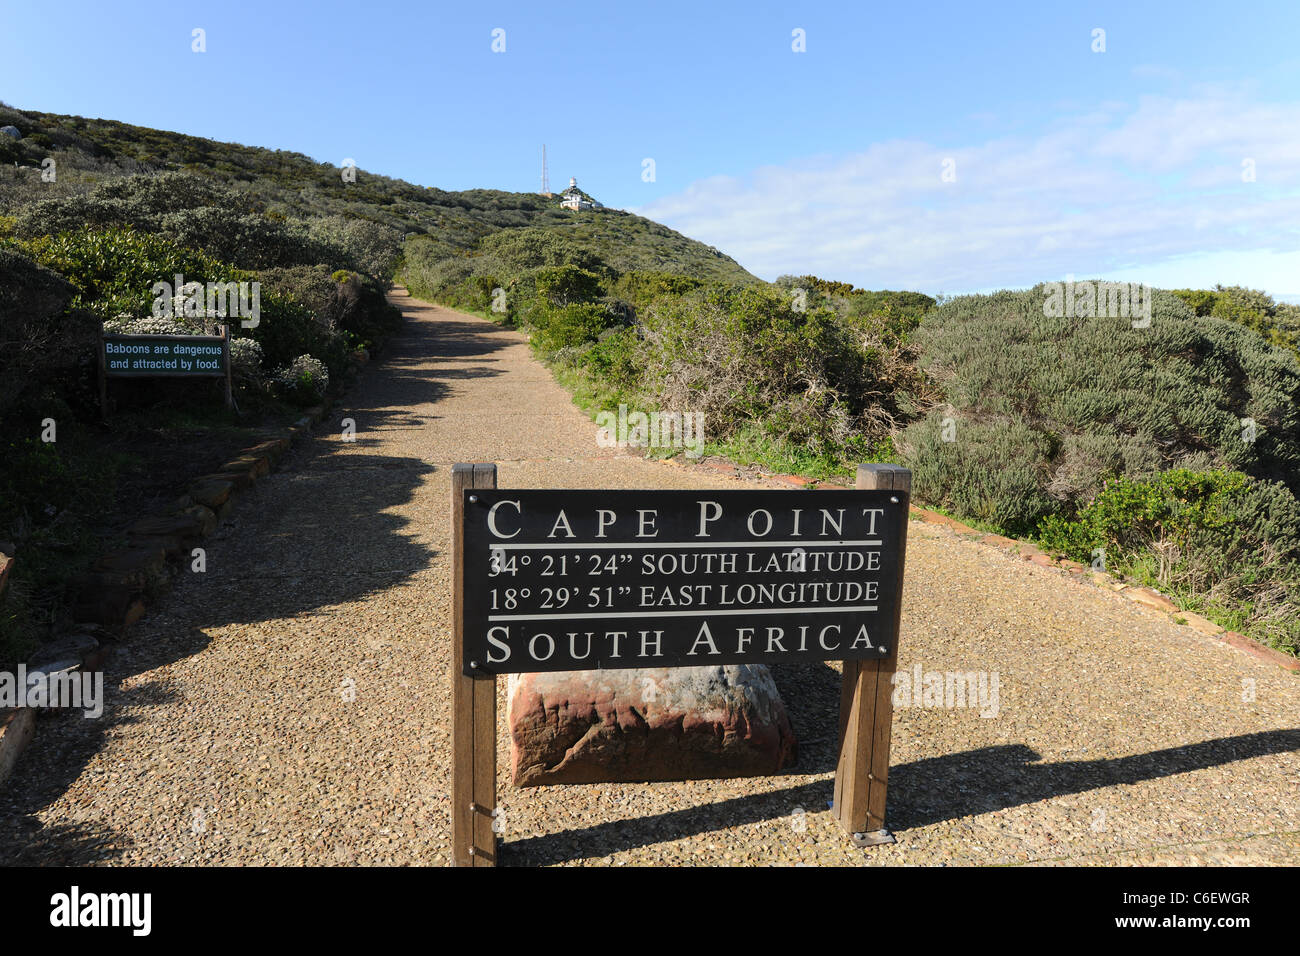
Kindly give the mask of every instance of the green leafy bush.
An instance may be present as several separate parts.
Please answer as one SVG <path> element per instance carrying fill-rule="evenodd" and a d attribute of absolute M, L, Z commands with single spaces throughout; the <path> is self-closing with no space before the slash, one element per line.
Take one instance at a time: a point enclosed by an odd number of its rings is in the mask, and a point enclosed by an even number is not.
<path fill-rule="evenodd" d="M 186 282 L 230 281 L 251 280 L 254 276 L 239 271 L 202 253 L 181 247 L 163 237 L 145 234 L 124 226 L 103 229 L 82 228 L 52 236 L 44 236 L 26 243 L 26 248 L 34 259 L 66 277 L 76 290 L 71 307 L 88 309 L 105 320 L 124 313 L 136 316 L 151 314 L 154 295 L 151 289 L 155 282 L 173 283 L 175 275 L 182 274 Z"/>
<path fill-rule="evenodd" d="M 541 310 L 535 316 L 536 323 L 533 333 L 533 341 L 543 353 L 550 353 L 567 348 L 574 348 L 594 341 L 613 324 L 609 313 L 603 305 L 588 303 L 575 303 L 560 307 Z"/>
<path fill-rule="evenodd" d="M 336 253 L 327 258 L 316 258 L 316 262 L 328 261 L 332 264 L 346 265 L 377 279 L 386 281 L 391 279 L 400 256 L 405 236 L 402 230 L 363 218 L 338 216 L 326 216 L 309 219 L 307 226 L 307 236 L 320 246 Z"/>
<path fill-rule="evenodd" d="M 32 438 L 6 441 L 2 446 L 4 467 L 0 471 L 0 536 L 11 539 L 22 539 L 34 529 L 47 524 L 71 501 L 78 491 L 78 482 L 72 470 L 59 454 L 54 443 L 48 443 Z"/>
<path fill-rule="evenodd" d="M 941 388 L 955 427 L 957 449 L 938 449 L 933 440 L 934 416 L 910 425 L 899 444 L 905 460 L 918 476 L 918 495 L 958 511 L 958 502 L 985 500 L 1003 468 L 1018 471 L 1013 499 L 1002 505 L 987 504 L 982 513 L 1018 515 L 1020 523 L 1031 520 L 1038 506 L 1027 508 L 1021 479 L 1029 472 L 1038 475 L 1038 502 L 1054 499 L 1053 509 L 1067 515 L 1092 497 L 1108 475 L 1139 476 L 1174 466 L 1236 469 L 1261 478 L 1300 483 L 1300 366 L 1291 354 L 1268 345 L 1249 329 L 1212 317 L 1197 317 L 1175 296 L 1155 290 L 1150 328 L 1135 328 L 1129 317 L 1050 317 L 1044 314 L 1045 288 L 954 299 L 928 315 L 911 338 L 922 351 L 922 363 Z M 1037 433 L 1041 440 L 975 452 L 963 446 L 988 440 L 1004 421 Z M 962 465 L 974 453 L 987 462 L 989 475 Z M 1004 458 L 1001 453 L 1034 456 L 1027 460 Z M 1244 418 L 1255 422 L 1252 442 Z"/>
<path fill-rule="evenodd" d="M 95 370 L 94 351 L 98 330 L 97 321 L 91 313 L 70 307 L 77 289 L 63 277 L 14 250 L 0 247 L 0 432 L 21 417 L 18 408 L 37 399 L 48 387 L 60 386 L 83 403 L 89 396 Z"/>
<path fill-rule="evenodd" d="M 925 502 L 1015 535 L 1025 535 L 1059 506 L 1046 491 L 1046 470 L 1054 448 L 1051 438 L 1016 416 L 1000 417 L 956 423 L 947 409 L 936 409 L 907 430 L 904 460 L 913 471 L 913 493 Z"/>
<path fill-rule="evenodd" d="M 1086 563 L 1104 554 L 1106 567 L 1150 583 L 1179 597 L 1183 603 L 1206 611 L 1228 626 L 1249 633 L 1293 654 L 1300 651 L 1300 501 L 1281 483 L 1258 481 L 1238 472 L 1174 469 L 1138 479 L 1118 478 L 1107 481 L 1099 493 L 1072 518 L 1056 515 L 1044 519 L 1039 530 L 1042 546 Z"/>
<path fill-rule="evenodd" d="M 376 341 L 396 331 L 401 325 L 401 312 L 387 302 L 383 289 L 376 280 L 364 274 L 343 270 L 331 271 L 324 265 L 266 269 L 258 274 L 265 290 L 278 294 L 307 308 L 315 318 L 316 322 L 329 330 L 348 333 L 359 343 Z"/>
<path fill-rule="evenodd" d="M 271 379 L 273 389 L 279 397 L 303 406 L 312 405 L 319 401 L 327 391 L 329 383 L 329 373 L 323 363 L 309 355 L 300 355 L 287 366 L 275 372 Z"/>
<path fill-rule="evenodd" d="M 787 297 L 774 290 L 710 286 L 677 298 L 659 298 L 637 318 L 644 334 L 644 380 L 647 396 L 667 409 L 701 411 L 706 415 L 711 440 L 723 440 L 747 427 L 758 425 L 770 438 L 807 447 L 816 454 L 836 454 L 858 435 L 874 441 L 889 431 L 899 410 L 897 398 L 913 375 L 897 352 L 888 348 L 872 349 L 826 305 L 799 311 Z"/>
<path fill-rule="evenodd" d="M 230 344 L 231 375 L 243 384 L 258 388 L 263 382 L 263 350 L 257 342 L 248 338 L 234 338 Z"/>
<path fill-rule="evenodd" d="M 1237 323 L 1253 330 L 1270 342 L 1300 355 L 1300 305 L 1289 303 L 1279 303 L 1266 293 L 1237 286 L 1227 287 L 1216 285 L 1213 290 L 1174 289 L 1173 294 L 1179 297 L 1199 316 L 1212 316 Z"/>
<path fill-rule="evenodd" d="M 610 291 L 614 295 L 627 302 L 635 309 L 642 310 L 656 299 L 667 296 L 678 297 L 686 294 L 704 285 L 704 280 L 695 277 L 656 271 L 634 270 L 622 275 L 614 282 Z"/>
<path fill-rule="evenodd" d="M 534 280 L 537 293 L 544 297 L 554 306 L 561 307 L 576 303 L 590 303 L 601 295 L 601 277 L 592 272 L 570 265 L 559 266 L 542 268 L 536 274 Z"/>

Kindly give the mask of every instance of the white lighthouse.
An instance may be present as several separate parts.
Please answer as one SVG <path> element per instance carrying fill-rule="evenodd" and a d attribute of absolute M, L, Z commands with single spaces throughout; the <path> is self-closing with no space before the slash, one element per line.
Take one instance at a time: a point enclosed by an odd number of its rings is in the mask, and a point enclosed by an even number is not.
<path fill-rule="evenodd" d="M 601 208 L 601 204 L 587 198 L 583 194 L 578 188 L 576 178 L 571 176 L 569 186 L 562 194 L 561 207 L 580 211 Z"/>

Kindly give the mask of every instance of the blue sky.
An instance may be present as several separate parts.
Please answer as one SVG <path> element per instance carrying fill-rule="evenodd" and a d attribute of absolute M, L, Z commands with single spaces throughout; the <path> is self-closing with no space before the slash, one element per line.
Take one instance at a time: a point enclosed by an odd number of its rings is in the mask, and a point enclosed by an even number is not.
<path fill-rule="evenodd" d="M 1063 278 L 1102 276 L 1171 285 L 1247 284 L 1294 298 L 1300 291 L 1300 3 L 1061 2 L 525 4 L 503 3 L 62 2 L 55 7 L 0 0 L 0 98 L 18 108 L 104 117 L 246 144 L 288 149 L 441 188 L 538 189 L 541 143 L 547 143 L 553 187 L 573 176 L 607 205 L 635 210 L 718 247 L 761 276 L 809 272 L 862 285 L 952 293 Z M 191 52 L 193 29 L 206 30 L 206 53 Z M 505 52 L 492 52 L 492 30 L 505 30 Z M 792 50 L 795 29 L 804 31 L 806 52 Z M 1105 51 L 1095 52 L 1095 29 L 1104 29 Z M 654 160 L 654 181 L 642 177 L 645 159 Z"/>

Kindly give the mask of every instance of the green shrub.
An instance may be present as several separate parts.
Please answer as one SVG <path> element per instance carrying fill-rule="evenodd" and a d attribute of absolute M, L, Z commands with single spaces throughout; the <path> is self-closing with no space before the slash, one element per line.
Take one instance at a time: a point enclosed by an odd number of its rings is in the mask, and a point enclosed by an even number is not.
<path fill-rule="evenodd" d="M 70 307 L 77 289 L 60 275 L 12 249 L 0 248 L 0 434 L 19 417 L 18 407 L 35 400 L 46 388 L 61 384 L 70 394 L 75 392 L 82 402 L 89 398 L 96 367 L 94 350 L 99 328 L 93 314 Z"/>
<path fill-rule="evenodd" d="M 257 342 L 248 338 L 234 338 L 230 344 L 231 373 L 233 377 L 242 383 L 254 387 L 260 387 L 264 380 L 263 369 L 263 350 Z"/>
<path fill-rule="evenodd" d="M 1300 355 L 1300 305 L 1276 302 L 1266 293 L 1237 286 L 1227 287 L 1217 284 L 1213 290 L 1174 290 L 1173 294 L 1177 295 L 1199 316 L 1213 316 L 1237 323 L 1253 330 L 1270 342 Z"/>
<path fill-rule="evenodd" d="M 1261 478 L 1300 482 L 1300 365 L 1291 354 L 1268 345 L 1250 330 L 1215 317 L 1196 317 L 1178 297 L 1155 290 L 1150 328 L 1134 328 L 1131 318 L 1045 316 L 1046 288 L 957 298 L 929 313 L 911 339 L 922 349 L 924 366 L 939 384 L 956 423 L 958 446 L 994 433 L 969 426 L 1011 421 L 1042 436 L 1043 442 L 1017 443 L 1036 456 L 1020 465 L 1038 476 L 1039 491 L 1057 501 L 1055 509 L 1067 515 L 1092 497 L 1108 475 L 1139 476 L 1173 466 L 1233 468 Z M 922 435 L 933 422 L 913 424 L 904 437 L 907 463 L 948 495 L 969 478 L 937 474 L 946 464 L 964 461 L 967 450 L 948 451 L 937 463 L 922 460 L 935 446 Z M 1015 500 L 985 511 L 1031 517 L 1018 480 Z M 1243 418 L 1255 421 L 1256 440 L 1244 440 Z M 981 497 L 970 490 L 961 497 Z"/>
<path fill-rule="evenodd" d="M 611 288 L 611 293 L 626 301 L 636 310 L 644 309 L 656 299 L 667 296 L 678 297 L 686 294 L 698 288 L 704 284 L 703 280 L 694 277 L 655 271 L 634 270 L 619 276 Z"/>
<path fill-rule="evenodd" d="M 536 291 L 554 306 L 561 307 L 576 303 L 590 303 L 601 295 L 601 278 L 594 273 L 571 265 L 545 267 L 538 271 L 534 279 Z"/>
<path fill-rule="evenodd" d="M 630 401 L 638 394 L 644 369 L 640 342 L 634 328 L 613 328 L 602 334 L 582 358 L 582 363 L 593 380 L 599 382 L 610 398 L 603 405 L 612 407 L 623 401 Z"/>
<path fill-rule="evenodd" d="M 1024 535 L 1058 506 L 1045 490 L 1046 464 L 1052 453 L 1052 439 L 1017 417 L 962 420 L 946 409 L 934 409 L 926 418 L 908 427 L 902 441 L 902 459 L 913 472 L 913 492 L 920 500 L 1013 534 Z"/>
<path fill-rule="evenodd" d="M 287 366 L 277 371 L 271 378 L 272 387 L 278 397 L 302 406 L 314 405 L 325 395 L 329 384 L 329 373 L 323 363 L 309 355 L 300 355 Z"/>
<path fill-rule="evenodd" d="M 401 311 L 389 304 L 378 281 L 364 274 L 345 270 L 336 270 L 331 274 L 327 266 L 298 266 L 263 270 L 258 274 L 264 288 L 306 307 L 320 324 L 329 330 L 348 334 L 353 344 L 373 343 L 395 332 L 401 325 Z"/>
<path fill-rule="evenodd" d="M 897 399 L 910 375 L 896 350 L 871 348 L 827 306 L 798 311 L 789 298 L 774 290 L 708 286 L 680 298 L 660 297 L 638 318 L 644 335 L 644 382 L 647 398 L 669 410 L 704 412 L 711 440 L 722 441 L 757 422 L 772 440 L 806 446 L 815 455 L 835 454 L 857 435 L 874 442 L 888 432 L 899 409 Z"/>
<path fill-rule="evenodd" d="M 83 227 L 73 231 L 38 238 L 25 245 L 33 258 L 67 278 L 76 290 L 71 307 L 88 309 L 103 319 L 110 319 L 124 313 L 138 317 L 151 314 L 154 297 L 152 287 L 155 282 L 173 283 L 178 273 L 187 282 L 252 280 L 254 277 L 199 252 L 181 247 L 163 237 L 142 233 L 128 227 L 94 228 Z"/>
<path fill-rule="evenodd" d="M 496 257 L 513 271 L 518 272 L 544 266 L 570 266 L 591 271 L 601 265 L 600 259 L 577 242 L 544 228 L 505 229 L 491 234 L 479 243 L 480 254 Z"/>
<path fill-rule="evenodd" d="M 327 261 L 335 265 L 344 265 L 385 282 L 392 278 L 402 249 L 405 234 L 397 228 L 363 218 L 338 216 L 327 216 L 310 218 L 307 225 L 307 235 L 312 241 L 333 252 L 328 260 L 319 258 L 314 261 Z"/>
<path fill-rule="evenodd" d="M 587 303 L 575 303 L 556 308 L 548 308 L 536 313 L 533 340 L 543 353 L 552 353 L 564 348 L 574 348 L 594 341 L 613 324 L 604 305 Z"/>
<path fill-rule="evenodd" d="M 1054 515 L 1043 520 L 1039 533 L 1043 547 L 1085 562 L 1104 554 L 1106 567 L 1162 588 L 1226 624 L 1295 654 L 1300 650 L 1300 502 L 1280 483 L 1258 481 L 1238 472 L 1173 469 L 1146 478 L 1113 478 L 1073 519 Z"/>
<path fill-rule="evenodd" d="M 71 501 L 79 489 L 76 476 L 58 452 L 54 443 L 47 443 L 35 438 L 6 441 L 2 446 L 4 467 L 0 471 L 0 536 L 10 539 L 22 539 L 33 529 L 47 524 Z"/>

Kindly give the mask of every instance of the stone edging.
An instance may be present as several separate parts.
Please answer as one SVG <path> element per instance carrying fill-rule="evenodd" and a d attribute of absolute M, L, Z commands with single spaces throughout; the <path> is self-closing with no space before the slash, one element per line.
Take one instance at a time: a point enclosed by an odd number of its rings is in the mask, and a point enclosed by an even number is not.
<path fill-rule="evenodd" d="M 1054 568 L 1080 580 L 1086 580 L 1122 595 L 1135 603 L 1162 613 L 1176 623 L 1229 645 L 1247 654 L 1291 672 L 1300 672 L 1300 659 L 1270 648 L 1251 638 L 1228 630 L 1200 615 L 1180 609 L 1168 597 L 1153 589 L 1124 580 L 1111 573 L 1094 571 L 1077 562 L 1054 558 L 1031 543 L 981 531 L 936 511 L 911 505 L 911 518 L 932 524 L 941 525 L 964 537 L 1017 554 L 1025 561 L 1043 567 Z M 650 459 L 674 466 L 709 470 L 737 478 L 757 479 L 795 487 L 817 490 L 844 490 L 846 486 L 789 474 L 770 474 L 757 469 L 747 469 L 725 460 L 714 459 L 689 463 L 674 458 Z M 626 453 L 644 457 L 641 449 L 627 448 Z"/>
<path fill-rule="evenodd" d="M 145 614 L 145 591 L 152 585 L 164 585 L 169 579 L 169 562 L 182 557 L 186 550 L 213 533 L 232 509 L 236 495 L 273 470 L 291 445 L 325 417 L 326 406 L 311 407 L 291 426 L 244 450 L 213 473 L 194 479 L 185 495 L 176 501 L 165 514 L 140 518 L 128 527 L 128 546 L 103 555 L 74 584 L 77 596 L 72 608 L 77 625 L 39 647 L 27 665 L 28 676 L 102 667 L 112 641 L 124 639 L 130 627 Z M 36 709 L 28 707 L 0 709 L 0 788 L 34 733 Z M 0 592 L 15 558 L 0 553 Z"/>

